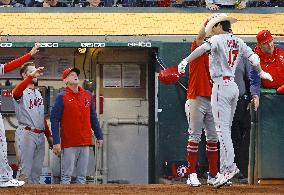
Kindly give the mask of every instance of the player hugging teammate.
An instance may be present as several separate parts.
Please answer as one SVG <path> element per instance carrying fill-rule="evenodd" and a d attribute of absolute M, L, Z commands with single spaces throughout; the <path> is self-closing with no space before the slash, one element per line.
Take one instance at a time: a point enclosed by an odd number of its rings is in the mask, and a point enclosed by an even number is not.
<path fill-rule="evenodd" d="M 212 178 L 214 187 L 220 187 L 224 185 L 235 175 L 240 172 L 234 161 L 234 150 L 231 135 L 231 127 L 238 99 L 239 92 L 238 87 L 234 80 L 236 68 L 243 58 L 247 59 L 261 78 L 272 81 L 272 76 L 261 69 L 259 58 L 252 50 L 252 49 L 245 44 L 243 40 L 233 35 L 231 25 L 238 20 L 225 14 L 213 14 L 206 24 L 203 38 L 210 37 L 209 39 L 199 46 L 186 58 L 182 60 L 178 66 L 178 73 L 183 74 L 187 65 L 190 64 L 190 77 L 195 77 L 195 73 L 191 69 L 197 70 L 196 66 L 204 66 L 204 63 L 197 63 L 193 60 L 199 60 L 204 54 L 209 53 L 209 70 L 213 85 L 211 99 L 212 112 L 214 120 L 214 123 L 220 144 L 220 173 L 215 175 L 216 171 L 211 171 L 208 178 L 208 184 Z M 200 137 L 203 122 L 207 131 L 207 143 L 206 147 L 209 166 L 214 166 L 215 161 L 212 161 L 212 156 L 208 156 L 209 152 L 213 153 L 217 148 L 213 139 L 208 143 L 208 130 L 213 129 L 205 119 L 203 114 L 198 115 L 195 113 L 210 113 L 210 109 L 204 111 L 204 108 L 210 108 L 207 103 L 208 99 L 208 93 L 200 93 L 195 100 L 191 100 L 189 95 L 186 107 L 186 111 L 190 117 L 189 130 L 189 142 L 187 148 L 190 174 L 187 183 L 193 186 L 201 186 L 194 171 L 196 160 L 198 144 Z M 208 69 L 202 68 L 199 74 L 204 74 Z M 192 84 L 190 78 L 189 82 L 189 91 L 193 89 L 190 88 Z M 214 138 L 214 130 L 211 130 L 212 134 Z M 205 79 L 206 76 L 199 76 Z M 199 39 L 201 34 L 199 33 Z"/>

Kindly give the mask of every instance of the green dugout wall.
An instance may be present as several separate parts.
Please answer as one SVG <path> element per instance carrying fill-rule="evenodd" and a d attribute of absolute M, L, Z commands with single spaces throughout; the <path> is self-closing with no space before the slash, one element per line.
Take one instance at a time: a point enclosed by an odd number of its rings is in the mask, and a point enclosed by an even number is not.
<path fill-rule="evenodd" d="M 283 155 L 284 137 L 284 95 L 266 94 L 261 94 L 261 100 L 259 116 L 259 125 L 257 137 L 258 145 L 257 149 L 259 164 L 258 168 L 259 176 L 262 179 L 271 178 L 275 179 L 284 178 L 284 159 Z"/>
<path fill-rule="evenodd" d="M 279 183 L 279 180 L 284 180 L 284 160 L 283 155 L 284 133 L 284 123 L 283 119 L 284 115 L 284 95 L 277 95 L 274 90 L 262 89 L 260 105 L 259 112 L 252 112 L 251 144 L 250 147 L 250 173 L 249 183 L 253 184 L 260 183 Z"/>

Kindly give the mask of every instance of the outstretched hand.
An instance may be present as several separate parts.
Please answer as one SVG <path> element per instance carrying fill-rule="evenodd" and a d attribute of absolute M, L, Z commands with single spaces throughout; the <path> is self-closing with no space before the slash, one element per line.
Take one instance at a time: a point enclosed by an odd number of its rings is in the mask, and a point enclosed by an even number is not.
<path fill-rule="evenodd" d="M 31 50 L 29 53 L 32 55 L 30 56 L 32 56 L 39 52 L 40 44 L 35 44 L 35 45 Z"/>
<path fill-rule="evenodd" d="M 33 71 L 30 75 L 34 78 L 36 78 L 44 74 L 42 72 L 44 68 L 45 67 L 38 67 L 37 69 Z"/>
<path fill-rule="evenodd" d="M 178 64 L 178 73 L 180 74 L 184 74 L 185 72 L 185 70 L 188 64 L 188 61 L 184 59 Z"/>
<path fill-rule="evenodd" d="M 259 75 L 262 79 L 266 79 L 272 81 L 273 81 L 273 80 L 272 76 L 268 73 L 262 70 L 259 74 Z"/>

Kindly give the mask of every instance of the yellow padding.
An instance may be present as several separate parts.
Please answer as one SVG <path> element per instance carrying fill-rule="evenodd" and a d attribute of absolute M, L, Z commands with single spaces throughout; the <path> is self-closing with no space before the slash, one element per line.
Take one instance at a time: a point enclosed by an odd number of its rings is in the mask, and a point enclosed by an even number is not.
<path fill-rule="evenodd" d="M 200 26 L 211 13 L 0 13 L 0 19 L 1 23 L 0 30 L 3 30 L 3 34 L 16 35 L 180 35 L 195 34 L 199 31 Z M 235 34 L 248 35 L 253 35 L 257 34 L 259 30 L 266 29 L 270 29 L 273 34 L 284 34 L 284 13 L 262 14 L 238 13 L 230 14 L 240 21 L 232 26 Z"/>

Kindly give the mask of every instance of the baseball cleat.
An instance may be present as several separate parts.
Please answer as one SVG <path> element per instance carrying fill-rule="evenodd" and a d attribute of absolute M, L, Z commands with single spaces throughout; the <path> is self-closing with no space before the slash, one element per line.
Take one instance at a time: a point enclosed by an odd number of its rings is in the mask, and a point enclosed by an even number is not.
<path fill-rule="evenodd" d="M 222 180 L 214 185 L 214 188 L 218 188 L 217 189 L 225 185 L 226 185 L 227 181 L 226 181 L 222 179 Z"/>
<path fill-rule="evenodd" d="M 215 177 L 211 177 L 209 173 L 208 175 L 207 182 L 207 185 L 213 185 L 216 181 L 220 174 L 219 171 Z"/>
<path fill-rule="evenodd" d="M 197 175 L 196 173 L 192 173 L 188 176 L 187 183 L 187 184 L 193 187 L 200 187 L 201 185 L 200 181 L 198 180 Z"/>
<path fill-rule="evenodd" d="M 20 181 L 15 179 L 12 179 L 8 181 L 0 184 L 1 189 L 2 188 L 9 187 L 18 187 L 23 185 L 26 183 L 24 181 Z"/>
<path fill-rule="evenodd" d="M 216 187 L 217 187 L 221 180 L 223 179 L 224 175 L 221 173 L 217 173 L 217 176 L 216 174 L 217 180 L 216 178 L 214 183 L 213 181 L 213 186 Z"/>
<path fill-rule="evenodd" d="M 236 174 L 240 172 L 241 171 L 237 168 L 234 169 L 234 170 L 230 172 L 226 172 L 223 178 L 221 178 L 221 180 L 217 183 L 214 184 L 215 189 L 216 188 L 219 188 L 225 185 L 227 185 L 227 183 L 231 181 L 228 181 L 233 178 Z M 229 187 L 231 184 L 228 184 Z"/>

